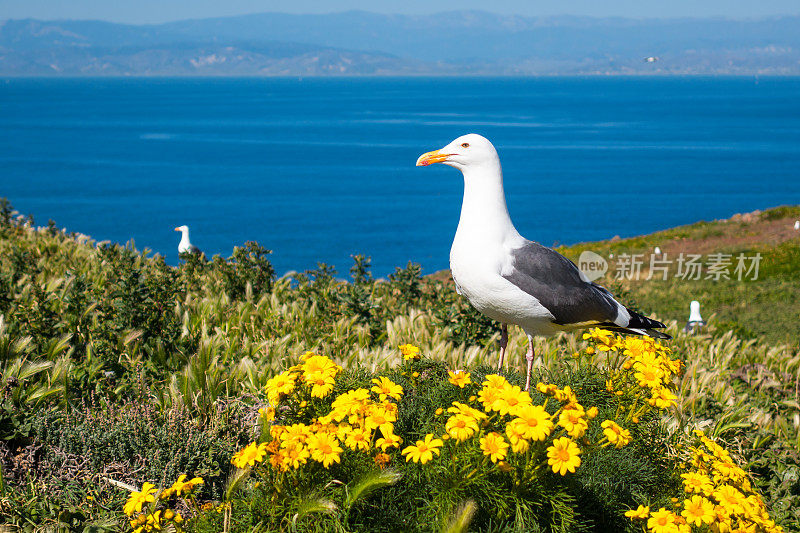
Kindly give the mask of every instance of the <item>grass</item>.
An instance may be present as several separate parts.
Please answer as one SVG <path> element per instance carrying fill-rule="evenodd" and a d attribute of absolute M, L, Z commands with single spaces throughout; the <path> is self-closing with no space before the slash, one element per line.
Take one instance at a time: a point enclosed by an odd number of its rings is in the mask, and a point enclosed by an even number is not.
<path fill-rule="evenodd" d="M 346 369 L 379 372 L 403 365 L 398 346 L 409 342 L 445 368 L 475 368 L 496 365 L 497 327 L 458 297 L 447 281 L 421 276 L 417 265 L 400 268 L 385 282 L 371 278 L 368 258 L 356 258 L 349 283 L 337 281 L 330 266 L 285 278 L 276 278 L 268 260 L 269 252 L 253 242 L 206 263 L 189 257 L 177 268 L 168 267 L 160 257 L 127 246 L 99 245 L 83 236 L 30 226 L 5 203 L 0 206 L 0 316 L 0 527 L 22 530 L 126 531 L 121 509 L 128 492 L 123 485 L 140 487 L 145 481 L 170 484 L 178 472 L 204 476 L 206 483 L 196 491 L 199 503 L 220 501 L 233 468 L 227 458 L 255 437 L 267 381 L 309 349 L 322 353 Z M 777 522 L 790 531 L 800 531 L 800 384 L 800 359 L 794 322 L 800 311 L 794 272 L 800 267 L 797 238 L 768 243 L 759 221 L 701 223 L 631 240 L 585 244 L 562 250 L 574 259 L 586 248 L 602 254 L 641 251 L 679 241 L 733 251 L 759 250 L 764 255 L 762 277 L 748 283 L 682 282 L 621 283 L 614 289 L 668 323 L 673 353 L 686 362 L 686 371 L 677 382 L 678 404 L 658 422 L 665 434 L 679 440 L 696 427 L 721 440 L 749 470 Z M 559 373 L 566 358 L 586 345 L 579 334 L 564 334 L 537 342 L 537 373 Z M 680 332 L 690 299 L 700 299 L 710 327 L 693 336 Z M 527 341 L 517 328 L 511 328 L 509 346 L 510 375 L 520 371 Z M 798 215 L 799 207 L 766 211 L 759 220 L 766 226 Z M 454 523 L 471 508 L 466 504 L 441 521 Z M 742 243 L 729 238 L 749 233 L 762 240 Z"/>

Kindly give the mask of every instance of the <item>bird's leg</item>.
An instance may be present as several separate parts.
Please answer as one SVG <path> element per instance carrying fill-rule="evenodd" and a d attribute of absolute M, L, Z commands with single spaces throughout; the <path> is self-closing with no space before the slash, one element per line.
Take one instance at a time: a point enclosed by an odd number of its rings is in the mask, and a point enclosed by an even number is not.
<path fill-rule="evenodd" d="M 525 391 L 528 391 L 530 386 L 530 378 L 534 356 L 534 339 L 532 335 L 528 335 L 528 339 L 529 343 L 528 350 L 526 355 L 527 365 L 526 380 Z"/>
<path fill-rule="evenodd" d="M 502 369 L 503 363 L 508 341 L 508 331 L 507 324 L 503 323 L 502 322 L 501 326 L 500 351 L 498 369 L 498 371 Z"/>

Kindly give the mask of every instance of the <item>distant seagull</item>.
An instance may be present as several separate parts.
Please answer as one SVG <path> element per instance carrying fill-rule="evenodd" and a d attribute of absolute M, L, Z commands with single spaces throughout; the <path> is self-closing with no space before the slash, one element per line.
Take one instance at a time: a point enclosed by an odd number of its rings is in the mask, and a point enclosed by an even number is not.
<path fill-rule="evenodd" d="M 202 254 L 201 250 L 192 244 L 191 244 L 189 236 L 189 227 L 185 225 L 174 228 L 175 231 L 180 231 L 182 235 L 178 248 L 179 255 L 187 253 L 191 254 L 200 255 Z"/>
<path fill-rule="evenodd" d="M 654 250 L 654 254 L 658 256 L 660 256 L 662 252 L 661 251 L 661 250 L 657 245 Z"/>
<path fill-rule="evenodd" d="M 794 229 L 796 230 L 800 230 L 800 220 L 797 220 L 794 224 Z"/>
<path fill-rule="evenodd" d="M 684 332 L 689 332 L 693 331 L 698 328 L 705 326 L 706 322 L 702 318 L 700 311 L 700 304 L 697 300 L 690 301 L 690 315 L 687 323 L 684 328 Z"/>
<path fill-rule="evenodd" d="M 500 367 L 502 365 L 507 345 L 507 324 L 518 324 L 528 335 L 526 391 L 530 384 L 530 373 L 534 358 L 534 336 L 592 327 L 599 327 L 619 332 L 669 339 L 669 335 L 653 330 L 666 325 L 636 313 L 617 302 L 608 290 L 590 281 L 570 260 L 551 249 L 523 238 L 513 225 L 506 206 L 501 167 L 496 150 L 490 142 L 480 135 L 470 134 L 456 139 L 442 149 L 422 154 L 416 162 L 417 166 L 443 163 L 461 170 L 464 180 L 464 192 L 460 218 L 450 254 L 451 271 L 458 293 L 464 295 L 474 307 L 487 316 L 501 323 Z"/>
<path fill-rule="evenodd" d="M 655 56 L 651 56 L 644 58 L 644 61 L 649 63 L 653 63 L 659 61 L 660 58 Z"/>

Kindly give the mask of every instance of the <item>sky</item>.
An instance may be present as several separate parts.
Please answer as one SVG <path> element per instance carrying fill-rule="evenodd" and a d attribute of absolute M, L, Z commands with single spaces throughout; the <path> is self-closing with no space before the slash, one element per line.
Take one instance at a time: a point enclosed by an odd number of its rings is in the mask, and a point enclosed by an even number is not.
<path fill-rule="evenodd" d="M 406 0 L 402 2 L 373 0 L 144 0 L 118 2 L 111 0 L 0 0 L 0 20 L 11 18 L 66 19 L 95 19 L 129 23 L 155 23 L 192 18 L 205 18 L 265 12 L 306 13 L 326 13 L 353 10 L 361 10 L 382 13 L 415 14 L 429 14 L 452 10 L 474 9 L 506 14 L 516 14 L 528 16 L 581 15 L 597 17 L 620 16 L 636 18 L 659 17 L 698 17 L 757 18 L 785 14 L 800 15 L 800 1 L 792 0 L 603 0 Z"/>

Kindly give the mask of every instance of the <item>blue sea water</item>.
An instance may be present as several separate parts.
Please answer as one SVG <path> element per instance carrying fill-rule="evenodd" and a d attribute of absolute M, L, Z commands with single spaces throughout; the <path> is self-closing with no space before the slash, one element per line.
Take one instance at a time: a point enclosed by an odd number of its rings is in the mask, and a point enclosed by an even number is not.
<path fill-rule="evenodd" d="M 800 203 L 800 78 L 613 78 L 492 79 L 484 78 L 206 79 L 0 79 L 0 192 L 21 212 L 103 241 L 134 242 L 177 262 L 178 224 L 190 225 L 193 243 L 210 254 L 230 255 L 232 247 L 253 239 L 274 251 L 272 258 L 278 272 L 313 268 L 319 260 L 334 265 L 346 276 L 355 252 L 371 256 L 375 274 L 382 277 L 411 260 L 422 264 L 426 273 L 448 267 L 449 247 L 457 224 L 463 184 L 459 171 L 440 165 L 416 169 L 415 158 L 467 132 L 478 132 L 493 141 L 501 157 L 510 212 L 521 234 L 548 245 L 636 235 L 691 222 L 780 205 Z"/>

